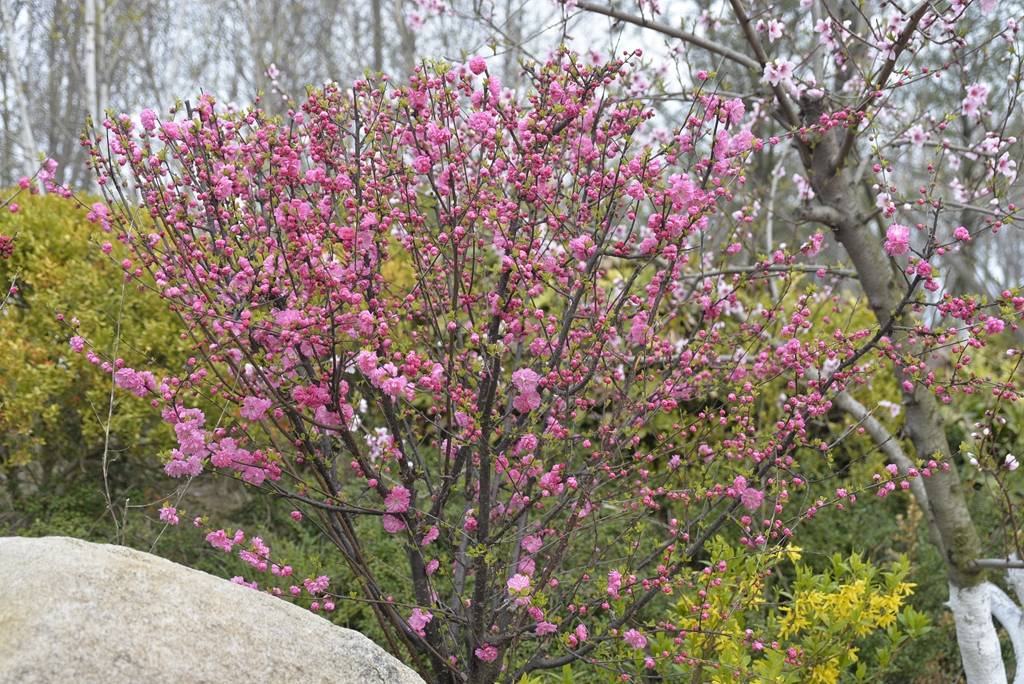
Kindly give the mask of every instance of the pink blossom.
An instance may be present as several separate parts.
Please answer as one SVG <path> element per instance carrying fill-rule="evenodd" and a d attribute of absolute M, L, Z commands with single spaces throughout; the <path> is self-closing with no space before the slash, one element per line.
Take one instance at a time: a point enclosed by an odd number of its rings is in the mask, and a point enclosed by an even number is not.
<path fill-rule="evenodd" d="M 390 514 L 386 514 L 382 517 L 382 521 L 385 531 L 392 534 L 399 532 L 407 527 L 402 519 Z"/>
<path fill-rule="evenodd" d="M 536 553 L 542 546 L 542 541 L 540 537 L 535 535 L 528 535 L 521 540 L 521 547 L 529 553 Z"/>
<path fill-rule="evenodd" d="M 954 236 L 956 240 L 961 241 L 969 241 L 971 238 L 969 230 L 964 226 L 958 226 L 954 231 Z"/>
<path fill-rule="evenodd" d="M 745 112 L 745 104 L 740 98 L 735 98 L 725 102 L 722 106 L 725 114 L 726 121 L 731 125 L 735 125 L 741 122 Z"/>
<path fill-rule="evenodd" d="M 70 338 L 69 343 L 70 347 L 73 351 L 77 353 L 81 353 L 84 349 L 85 345 L 85 339 L 77 335 Z"/>
<path fill-rule="evenodd" d="M 776 60 L 765 65 L 763 75 L 764 80 L 773 86 L 786 85 L 792 85 L 793 71 L 793 63 L 785 60 L 781 61 Z"/>
<path fill-rule="evenodd" d="M 251 582 L 246 582 L 244 578 L 240 576 L 233 576 L 230 581 L 241 586 L 255 590 L 258 589 L 258 585 L 255 581 Z"/>
<path fill-rule="evenodd" d="M 145 130 L 150 131 L 154 130 L 156 127 L 157 115 L 152 109 L 143 109 L 140 114 L 140 120 Z"/>
<path fill-rule="evenodd" d="M 523 413 L 526 413 L 539 407 L 541 399 L 537 389 L 541 376 L 529 368 L 521 368 L 513 373 L 512 378 L 513 385 L 519 390 L 520 394 L 514 399 L 513 404 L 516 409 Z"/>
<path fill-rule="evenodd" d="M 622 576 L 620 572 L 615 570 L 613 570 L 608 573 L 607 589 L 607 594 L 615 598 L 619 598 L 619 593 L 621 586 Z"/>
<path fill-rule="evenodd" d="M 764 498 L 764 492 L 752 487 L 747 487 L 740 493 L 740 500 L 743 506 L 749 510 L 753 511 L 760 507 Z"/>
<path fill-rule="evenodd" d="M 96 202 L 91 205 L 90 211 L 87 213 L 86 218 L 91 222 L 100 223 L 103 228 L 108 231 L 110 230 L 110 213 L 108 208 L 100 202 Z"/>
<path fill-rule="evenodd" d="M 909 251 L 909 239 L 910 229 L 906 226 L 897 223 L 893 223 L 887 228 L 886 239 L 884 247 L 886 252 L 891 256 L 897 256 L 905 254 Z"/>
<path fill-rule="evenodd" d="M 326 406 L 330 400 L 330 396 L 327 389 L 319 386 L 296 386 L 292 391 L 292 397 L 297 404 L 315 409 L 322 406 Z"/>
<path fill-rule="evenodd" d="M 988 335 L 995 335 L 1003 332 L 1005 325 L 1004 321 L 995 317 L 990 317 L 986 320 L 985 329 Z"/>
<path fill-rule="evenodd" d="M 413 162 L 413 168 L 417 173 L 424 174 L 428 173 L 432 167 L 432 163 L 430 157 L 425 155 L 419 155 Z"/>
<path fill-rule="evenodd" d="M 256 421 L 261 420 L 272 405 L 273 402 L 267 399 L 253 396 L 248 396 L 243 399 L 243 404 L 240 412 L 241 416 L 249 420 Z"/>
<path fill-rule="evenodd" d="M 624 633 L 623 640 L 630 646 L 635 649 L 642 649 L 646 647 L 647 643 L 646 637 L 641 633 L 635 629 L 630 629 Z"/>
<path fill-rule="evenodd" d="M 577 260 L 582 261 L 586 261 L 593 252 L 593 239 L 588 235 L 583 235 L 578 237 L 574 238 L 569 241 L 569 247 L 570 251 Z"/>
<path fill-rule="evenodd" d="M 201 473 L 203 469 L 202 459 L 196 454 L 188 455 L 184 454 L 179 450 L 176 449 L 171 451 L 172 457 L 165 465 L 164 468 L 165 472 L 168 476 L 176 478 L 185 476 L 188 477 L 193 477 Z"/>
<path fill-rule="evenodd" d="M 115 383 L 120 387 L 140 397 L 145 396 L 150 388 L 154 388 L 156 384 L 154 378 L 151 373 L 147 371 L 139 372 L 133 369 L 125 367 L 120 369 L 115 372 L 114 377 Z"/>
<path fill-rule="evenodd" d="M 164 133 L 169 140 L 178 140 L 181 136 L 181 131 L 178 123 L 174 122 L 164 122 L 161 127 Z"/>
<path fill-rule="evenodd" d="M 164 505 L 159 511 L 159 516 L 160 520 L 170 525 L 178 525 L 180 521 L 175 507 L 168 505 Z"/>
<path fill-rule="evenodd" d="M 482 56 L 474 56 L 469 61 L 469 67 L 472 73 L 476 75 L 483 73 L 486 69 L 486 62 Z"/>
<path fill-rule="evenodd" d="M 538 392 L 534 391 L 530 391 L 518 395 L 513 401 L 513 406 L 522 413 L 527 413 L 539 407 L 541 402 L 541 398 Z"/>
<path fill-rule="evenodd" d="M 410 491 L 402 485 L 395 485 L 385 498 L 384 502 L 386 509 L 389 513 L 404 513 L 409 509 L 411 497 Z"/>
<path fill-rule="evenodd" d="M 1010 183 L 1016 179 L 1017 171 L 1016 173 L 1017 162 L 1009 158 L 1009 152 L 1004 152 L 999 158 L 996 163 L 996 171 L 1010 179 Z"/>
<path fill-rule="evenodd" d="M 420 608 L 416 607 L 412 611 L 408 621 L 409 625 L 418 632 L 422 632 L 433 618 L 433 614 L 428 611 L 421 610 Z"/>
<path fill-rule="evenodd" d="M 498 653 L 497 649 L 494 645 L 486 644 L 481 648 L 475 649 L 474 653 L 479 660 L 486 662 L 491 662 L 497 659 Z"/>
<path fill-rule="evenodd" d="M 801 251 L 809 257 L 817 256 L 821 251 L 824 239 L 824 235 L 819 232 L 811 235 L 809 242 L 802 246 Z"/>
<path fill-rule="evenodd" d="M 208 543 L 215 548 L 226 552 L 230 552 L 234 544 L 236 543 L 234 539 L 230 538 L 222 528 L 218 530 L 207 534 L 205 538 Z"/>
<path fill-rule="evenodd" d="M 434 541 L 439 537 L 439 529 L 436 525 L 431 527 L 421 540 L 421 546 L 425 547 Z"/>
<path fill-rule="evenodd" d="M 535 390 L 541 378 L 536 372 L 529 368 L 521 368 L 513 373 L 512 378 L 513 385 L 521 392 L 527 392 Z"/>
<path fill-rule="evenodd" d="M 550 622 L 542 621 L 536 624 L 535 633 L 538 636 L 542 636 L 553 633 L 557 631 L 557 626 Z"/>
<path fill-rule="evenodd" d="M 970 98 L 965 98 L 962 102 L 962 114 L 970 119 L 976 119 L 979 117 L 981 104 L 978 100 Z"/>
<path fill-rule="evenodd" d="M 814 198 L 815 194 L 809 181 L 803 176 L 799 174 L 793 174 L 792 179 L 793 180 L 798 192 L 798 197 L 802 200 L 810 200 Z"/>
<path fill-rule="evenodd" d="M 325 591 L 329 585 L 330 579 L 328 576 L 322 575 L 314 579 L 307 579 L 303 580 L 303 584 L 307 591 L 312 595 L 317 595 Z"/>
<path fill-rule="evenodd" d="M 631 327 L 627 337 L 628 342 L 633 346 L 637 346 L 645 344 L 647 334 L 649 330 L 647 323 L 648 318 L 646 312 L 640 312 L 633 316 L 631 323 Z"/>
<path fill-rule="evenodd" d="M 530 578 L 525 575 L 516 573 L 507 582 L 507 587 L 510 593 L 516 594 L 528 591 L 530 587 Z"/>
<path fill-rule="evenodd" d="M 494 126 L 494 120 L 491 114 L 487 112 L 476 112 L 471 114 L 468 120 L 469 127 L 480 134 L 484 134 Z"/>
<path fill-rule="evenodd" d="M 911 143 L 916 147 L 922 147 L 928 139 L 928 133 L 919 125 L 915 125 L 908 130 L 908 137 Z"/>
<path fill-rule="evenodd" d="M 967 91 L 967 95 L 962 102 L 962 114 L 972 120 L 976 119 L 980 116 L 982 107 L 986 104 L 989 91 L 988 86 L 979 83 L 975 83 L 968 86 Z"/>

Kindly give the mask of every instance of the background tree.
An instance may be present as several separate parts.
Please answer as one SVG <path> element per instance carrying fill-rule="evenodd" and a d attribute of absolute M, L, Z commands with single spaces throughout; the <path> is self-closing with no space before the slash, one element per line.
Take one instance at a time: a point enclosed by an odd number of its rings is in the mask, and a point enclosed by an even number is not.
<path fill-rule="evenodd" d="M 933 366 L 941 360 L 921 347 L 926 337 L 950 335 L 954 353 L 963 358 L 963 346 L 977 341 L 968 328 L 935 330 L 933 316 L 915 317 L 927 307 L 943 308 L 943 299 L 916 293 L 917 288 L 940 273 L 935 269 L 960 258 L 940 259 L 949 247 L 990 231 L 997 233 L 1015 210 L 1016 129 L 1019 125 L 1017 23 L 1003 14 L 994 27 L 980 18 L 995 5 L 936 7 L 924 2 L 908 10 L 892 5 L 886 14 L 869 17 L 852 8 L 805 2 L 814 11 L 801 17 L 784 6 L 750 6 L 733 0 L 701 36 L 599 3 L 580 3 L 581 8 L 663 33 L 720 62 L 720 79 L 730 87 L 742 83 L 762 91 L 760 103 L 783 130 L 801 132 L 793 141 L 805 186 L 795 217 L 829 226 L 857 270 L 859 283 L 879 323 L 879 333 L 894 345 L 893 370 L 903 386 L 904 427 L 919 457 L 953 458 L 939 402 L 950 401 L 956 386 L 933 386 Z M 986 566 L 1014 567 L 1013 561 L 979 562 L 983 548 L 955 469 L 928 479 L 915 491 L 946 561 L 954 613 L 967 681 L 1006 681 L 991 611 L 1016 643 L 1021 644 L 1019 608 L 982 575 Z M 995 60 L 1008 68 L 1011 78 L 998 84 L 973 83 L 979 59 Z M 937 107 L 931 92 L 914 86 L 935 81 L 950 85 L 957 109 Z M 746 43 L 738 50 L 708 38 L 719 24 Z M 908 252 L 911 231 L 897 221 L 917 227 L 910 265 L 904 274 L 891 258 Z M 1006 88 L 1003 111 L 987 108 L 991 88 Z M 995 553 L 1008 557 L 1017 552 L 1016 532 Z M 968 261 L 955 268 L 963 285 L 972 280 Z M 924 119 L 897 118 L 898 110 L 928 112 Z M 989 453 L 991 467 L 1016 463 Z M 983 323 L 988 314 L 972 314 L 964 323 Z M 1003 330 L 1003 321 L 994 315 L 989 331 Z M 997 398 L 1014 398 L 1014 393 L 995 387 Z M 984 307 L 987 301 L 967 299 L 969 308 Z M 1013 294 L 1006 290 L 995 299 L 1010 303 Z M 989 199 L 987 207 L 970 204 L 976 197 Z M 873 225 L 886 236 L 883 252 Z M 799 30 L 812 21 L 816 35 Z M 974 220 L 974 231 L 957 223 Z M 1004 513 L 1015 519 L 1012 504 Z M 824 122 L 828 130 L 813 131 Z M 965 178 L 956 172 L 965 165 Z"/>

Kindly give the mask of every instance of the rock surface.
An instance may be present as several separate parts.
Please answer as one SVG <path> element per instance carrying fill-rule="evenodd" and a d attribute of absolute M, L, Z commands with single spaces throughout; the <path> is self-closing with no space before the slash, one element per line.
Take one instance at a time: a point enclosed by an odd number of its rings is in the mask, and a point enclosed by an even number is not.
<path fill-rule="evenodd" d="M 279 599 L 133 549 L 60 537 L 32 538 L 0 537 L 0 682 L 25 684 L 59 682 L 93 683 L 150 682 L 189 682 L 217 684 L 231 682 L 422 684 L 419 676 L 360 633 L 332 625 L 327 620 Z"/>

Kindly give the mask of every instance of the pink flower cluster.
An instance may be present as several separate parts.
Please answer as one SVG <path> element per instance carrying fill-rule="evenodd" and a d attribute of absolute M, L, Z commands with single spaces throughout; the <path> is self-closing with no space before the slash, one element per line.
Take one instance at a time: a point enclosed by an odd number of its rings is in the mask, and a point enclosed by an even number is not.
<path fill-rule="evenodd" d="M 886 252 L 891 256 L 899 256 L 907 253 L 910 248 L 910 229 L 906 226 L 896 223 L 892 223 L 887 229 L 884 247 Z"/>

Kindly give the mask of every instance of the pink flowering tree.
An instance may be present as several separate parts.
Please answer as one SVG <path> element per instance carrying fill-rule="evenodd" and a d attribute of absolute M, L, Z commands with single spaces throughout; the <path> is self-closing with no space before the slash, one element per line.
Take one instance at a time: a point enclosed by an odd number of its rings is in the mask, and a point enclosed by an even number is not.
<path fill-rule="evenodd" d="M 903 488 L 931 496 L 959 490 L 948 447 L 936 442 L 937 405 L 956 383 L 936 383 L 924 362 L 908 362 L 951 341 L 915 324 L 923 293 L 939 289 L 930 263 L 942 244 L 933 227 L 914 228 L 927 242 L 913 248 L 910 228 L 892 225 L 881 240 L 856 226 L 823 164 L 825 146 L 855 140 L 867 107 L 799 114 L 788 92 L 798 77 L 792 64 L 747 56 L 777 95 L 787 133 L 759 139 L 745 101 L 697 88 L 668 128 L 649 124 L 654 114 L 627 94 L 637 71 L 629 59 L 588 66 L 565 51 L 528 70 L 530 93 L 517 98 L 476 57 L 464 65 L 424 65 L 402 86 L 375 79 L 313 90 L 301 109 L 278 121 L 255 108 L 229 113 L 207 96 L 164 121 L 153 112 L 108 119 L 90 147 L 107 206 L 94 207 L 94 218 L 133 250 L 122 266 L 129 282 L 155 289 L 180 316 L 195 353 L 187 369 L 167 375 L 88 351 L 95 363 L 109 363 L 120 387 L 151 402 L 174 427 L 179 443 L 164 466 L 171 478 L 227 473 L 295 504 L 297 519 L 314 519 L 359 583 L 342 589 L 370 605 L 394 648 L 434 681 L 492 682 L 583 660 L 619 672 L 682 673 L 715 653 L 688 654 L 682 640 L 711 620 L 731 562 L 708 551 L 726 536 L 771 567 L 800 524 L 824 508 L 850 505 L 860 491 L 808 498 L 804 462 L 819 462 L 848 435 L 821 435 L 813 425 L 837 404 L 856 415 L 893 461 L 860 489 L 882 496 Z M 750 167 L 781 143 L 796 145 L 808 167 L 806 217 L 833 226 L 857 270 L 820 262 L 824 238 L 820 231 L 752 259 L 742 242 L 757 213 L 747 194 Z M 918 453 L 911 458 L 846 391 L 882 368 L 896 367 Z M 261 539 L 217 529 L 206 540 L 225 551 L 243 544 L 253 587 L 290 574 Z M 954 495 L 951 512 L 931 511 L 937 532 L 960 540 L 949 566 L 959 582 L 979 551 Z M 403 586 L 385 585 L 367 559 L 367 526 L 383 530 L 405 569 Z M 857 274 L 879 319 L 874 327 L 853 325 L 837 284 Z M 937 314 L 987 329 L 980 308 L 959 300 Z M 304 581 L 308 595 L 335 599 L 326 576 Z M 665 608 L 686 603 L 695 620 L 683 627 L 669 619 Z M 754 586 L 723 601 L 734 612 L 753 600 Z M 801 652 L 775 643 L 787 667 L 800 668 Z M 890 260 L 908 258 L 906 280 L 894 280 Z M 743 646 L 758 654 L 765 645 L 748 633 Z M 160 517 L 176 524 L 177 512 L 166 506 Z M 1008 294 L 1008 312 L 1024 306 Z"/>
<path fill-rule="evenodd" d="M 562 54 L 531 72 L 535 90 L 521 103 L 488 74 L 483 60 L 421 68 L 406 87 L 370 81 L 318 90 L 286 122 L 267 120 L 258 109 L 227 115 L 206 97 L 180 121 L 159 121 L 152 112 L 107 121 L 93 150 L 100 181 L 112 208 L 95 207 L 95 218 L 131 246 L 136 259 L 123 262 L 126 279 L 157 289 L 181 318 L 197 352 L 188 373 L 163 378 L 112 359 L 117 384 L 160 408 L 180 440 L 164 467 L 171 477 L 195 477 L 216 469 L 293 501 L 314 516 L 360 581 L 359 589 L 393 639 L 438 680 L 494 681 L 511 662 L 519 672 L 562 666 L 603 646 L 642 651 L 658 627 L 646 608 L 676 590 L 692 591 L 704 544 L 728 526 L 754 551 L 786 540 L 785 501 L 800 478 L 787 474 L 808 415 L 825 405 L 820 388 L 794 395 L 790 418 L 763 429 L 754 418 L 754 383 L 818 361 L 823 351 L 763 344 L 764 327 L 803 330 L 781 316 L 745 323 L 735 289 L 710 289 L 705 271 L 725 268 L 729 253 L 714 261 L 698 246 L 734 229 L 726 209 L 743 183 L 744 158 L 762 144 L 742 126 L 743 103 L 707 97 L 695 101 L 685 123 L 661 144 L 640 134 L 650 112 L 614 95 L 624 62 L 589 68 Z M 399 606 L 370 570 L 360 529 L 379 524 L 403 555 L 415 604 Z M 207 539 L 227 551 L 245 538 L 218 530 Z M 258 539 L 253 568 L 266 571 L 269 552 Z M 595 544 L 610 533 L 628 535 L 619 545 Z M 750 345 L 750 356 L 735 354 L 740 339 Z M 220 405 L 216 416 L 202 412 L 198 404 Z M 149 217 L 138 217 L 132 186 Z M 160 517 L 176 523 L 176 512 L 166 507 Z"/>
<path fill-rule="evenodd" d="M 850 263 L 857 282 L 850 292 L 865 297 L 878 324 L 873 333 L 883 347 L 877 377 L 896 380 L 893 406 L 900 411 L 899 432 L 886 428 L 858 398 L 868 378 L 844 377 L 834 403 L 871 436 L 898 473 L 911 473 L 927 458 L 950 466 L 932 476 L 907 481 L 946 567 L 952 610 L 966 679 L 972 683 L 1008 681 L 995 624 L 1007 631 L 1014 649 L 1017 682 L 1024 681 L 1020 516 L 1015 503 L 1017 456 L 998 446 L 1019 395 L 1020 292 L 1019 241 L 1004 234 L 1017 221 L 1021 195 L 1017 172 L 1022 116 L 1019 85 L 1024 68 L 1020 47 L 1020 6 L 1010 2 L 880 3 L 867 14 L 852 5 L 811 0 L 784 3 L 738 0 L 712 4 L 698 16 L 683 16 L 670 4 L 642 1 L 620 5 L 582 0 L 565 4 L 568 20 L 613 19 L 613 33 L 629 27 L 649 40 L 655 34 L 667 40 L 671 66 L 684 71 L 682 90 L 722 88 L 741 93 L 755 116 L 750 126 L 765 139 L 784 141 L 763 157 L 762 172 L 748 174 L 751 238 L 770 253 L 794 235 L 799 239 L 824 226 L 834 239 L 826 242 L 825 251 Z M 961 469 L 976 488 L 996 492 L 984 505 L 996 507 L 1006 527 L 999 534 L 980 533 L 971 513 L 972 500 L 961 485 Z M 987 372 L 979 371 L 977 361 L 993 345 L 1010 351 Z M 969 438 L 958 449 L 946 427 L 966 422 Z M 648 90 L 668 72 L 654 64 L 646 81 Z M 867 354 L 854 363 L 866 370 L 875 362 Z M 795 232 L 779 236 L 781 222 L 791 222 Z M 986 573 L 991 569 L 1004 571 L 1000 580 Z"/>

